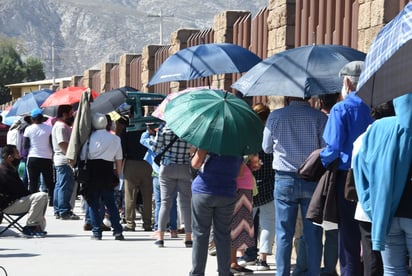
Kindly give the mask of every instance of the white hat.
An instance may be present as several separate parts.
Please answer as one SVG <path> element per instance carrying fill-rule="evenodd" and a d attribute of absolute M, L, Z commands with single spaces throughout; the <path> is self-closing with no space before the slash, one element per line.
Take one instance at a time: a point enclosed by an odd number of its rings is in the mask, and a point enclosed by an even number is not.
<path fill-rule="evenodd" d="M 107 125 L 107 119 L 105 115 L 100 113 L 96 113 L 92 115 L 92 124 L 93 128 L 97 130 L 101 129 L 105 129 Z"/>

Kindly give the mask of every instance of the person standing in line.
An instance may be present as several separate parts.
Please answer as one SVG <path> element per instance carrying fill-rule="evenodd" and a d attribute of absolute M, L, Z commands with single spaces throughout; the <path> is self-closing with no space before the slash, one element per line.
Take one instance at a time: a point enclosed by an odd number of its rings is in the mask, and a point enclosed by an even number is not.
<path fill-rule="evenodd" d="M 336 229 L 324 230 L 324 238 L 323 259 L 324 267 L 321 268 L 320 276 L 337 276 L 336 268 L 338 260 L 338 230 Z M 307 270 L 307 266 L 306 245 L 303 236 L 298 238 L 298 247 L 297 251 L 296 264 L 292 275 L 295 276 L 305 275 Z M 318 98 L 313 107 L 318 109 L 323 112 L 329 116 L 330 111 L 333 106 L 340 100 L 341 93 L 335 93 L 331 94 L 323 94 L 318 96 Z"/>
<path fill-rule="evenodd" d="M 28 151 L 27 160 L 27 169 L 29 181 L 29 192 L 34 193 L 39 191 L 39 183 L 40 175 L 42 175 L 44 183 L 47 189 L 49 198 L 49 206 L 53 206 L 54 181 L 53 176 L 53 165 L 52 158 L 53 154 L 51 142 L 51 137 L 52 127 L 44 123 L 43 111 L 39 108 L 32 110 L 31 115 L 33 123 L 25 129 L 23 136 L 24 138 L 23 147 Z"/>
<path fill-rule="evenodd" d="M 56 172 L 56 181 L 53 200 L 54 212 L 56 219 L 69 220 L 78 220 L 81 218 L 72 212 L 73 207 L 70 202 L 73 194 L 75 183 L 73 168 L 70 166 L 69 161 L 66 156 L 66 153 L 70 139 L 71 131 L 71 127 L 74 121 L 74 117 L 73 115 L 74 111 L 72 105 L 59 105 L 57 112 L 57 119 L 52 128 L 52 142 L 54 154 L 53 159 Z"/>
<path fill-rule="evenodd" d="M 159 179 L 159 166 L 154 162 L 155 154 L 151 149 L 151 142 L 154 138 L 156 134 L 156 129 L 160 126 L 157 124 L 147 124 L 147 131 L 143 133 L 139 142 L 143 145 L 148 149 L 145 155 L 144 160 L 152 165 L 153 172 L 152 173 L 153 184 L 154 204 L 155 209 L 154 212 L 154 220 L 153 229 L 156 235 L 159 228 L 159 220 L 158 220 L 161 203 L 161 199 Z M 177 196 L 176 194 L 174 200 L 169 216 L 169 226 L 170 234 L 171 238 L 178 238 L 177 229 L 177 205 L 176 200 Z"/>
<path fill-rule="evenodd" d="M 396 115 L 376 120 L 364 134 L 358 153 L 354 155 L 352 164 L 355 184 L 359 202 L 367 218 L 371 219 L 371 240 L 372 250 L 380 251 L 383 263 L 383 275 L 399 275 L 406 276 L 410 274 L 408 270 L 408 260 L 412 255 L 412 206 L 410 202 L 412 197 L 412 108 L 412 92 L 394 99 L 393 104 Z"/>
<path fill-rule="evenodd" d="M 93 234 L 92 239 L 98 240 L 102 239 L 102 218 L 101 214 L 102 208 L 106 207 L 109 213 L 109 216 L 115 240 L 124 240 L 123 231 L 120 221 L 120 216 L 115 202 L 114 193 L 114 188 L 119 179 L 122 166 L 122 161 L 123 157 L 120 137 L 106 130 L 108 122 L 104 114 L 96 113 L 92 115 L 92 126 L 94 130 L 90 135 L 87 146 L 82 148 L 80 159 L 85 160 L 87 155 L 87 169 L 90 175 L 90 183 L 86 183 L 86 190 L 85 194 L 86 200 L 90 208 L 90 215 L 93 228 L 92 230 Z M 114 174 L 113 168 L 114 162 L 116 165 L 116 173 Z M 103 202 L 104 206 L 100 203 Z"/>
<path fill-rule="evenodd" d="M 285 276 L 290 274 L 293 239 L 299 206 L 303 218 L 304 218 L 317 183 L 306 181 L 298 177 L 297 170 L 310 153 L 324 146 L 322 135 L 327 118 L 324 113 L 311 107 L 307 98 L 286 97 L 287 106 L 271 112 L 267 120 L 263 136 L 262 149 L 267 153 L 273 153 L 273 168 L 275 172 L 275 187 L 274 196 L 276 220 L 276 257 L 277 275 Z M 307 255 L 312 257 L 308 260 L 308 275 L 319 276 L 322 251 L 322 228 L 315 225 L 307 219 L 303 219 L 303 234 L 307 247 Z"/>
<path fill-rule="evenodd" d="M 238 264 L 243 266 L 256 264 L 256 270 L 261 271 L 271 270 L 267 262 L 267 255 L 273 254 L 272 253 L 275 236 L 275 208 L 273 191 L 274 193 L 274 171 L 272 167 L 273 158 L 272 154 L 267 154 L 262 151 L 259 152 L 258 156 L 262 163 L 260 169 L 252 172 L 255 178 L 258 192 L 257 195 L 253 196 L 253 216 L 256 222 L 256 216 L 257 218 L 257 227 L 255 224 L 255 242 L 256 246 L 246 249 L 245 254 L 238 259 Z M 265 124 L 271 110 L 265 105 L 259 102 L 252 107 Z M 257 242 L 259 236 L 259 250 L 257 247 Z M 257 252 L 259 256 L 257 260 Z"/>
<path fill-rule="evenodd" d="M 339 159 L 338 170 L 336 176 L 336 194 L 339 224 L 338 222 L 338 230 L 340 271 L 342 276 L 351 275 L 362 275 L 361 253 L 359 225 L 354 217 L 357 203 L 346 200 L 344 196 L 344 191 L 347 173 L 351 165 L 353 143 L 357 137 L 365 131 L 368 126 L 373 120 L 371 116 L 369 107 L 355 94 L 356 88 L 363 65 L 363 61 L 352 61 L 345 65 L 341 70 L 339 74 L 343 79 L 342 96 L 343 100 L 334 105 L 330 112 L 323 136 L 327 146 L 321 151 L 320 156 L 323 165 L 326 169 L 334 160 Z"/>
<path fill-rule="evenodd" d="M 220 276 L 235 275 L 230 271 L 231 255 L 231 223 L 236 202 L 237 190 L 237 180 L 243 160 L 243 157 L 227 156 L 221 156 L 201 149 L 197 149 L 191 161 L 192 168 L 199 169 L 198 176 L 193 180 L 192 187 L 192 203 L 193 235 L 192 268 L 190 274 L 192 276 L 204 276 L 208 253 L 209 237 L 212 225 L 213 227 L 214 240 L 217 254 L 218 274 Z"/>
<path fill-rule="evenodd" d="M 144 231 L 152 231 L 152 199 L 153 195 L 152 176 L 152 167 L 143 159 L 148 149 L 140 143 L 141 134 L 146 130 L 140 130 L 128 131 L 124 127 L 121 137 L 122 146 L 124 159 L 125 159 L 123 172 L 125 196 L 125 216 L 126 224 L 123 229 L 125 231 L 135 231 L 136 209 L 137 200 L 139 192 L 141 193 L 143 203 L 142 226 Z M 132 106 L 129 111 L 129 121 L 134 117 L 134 109 Z"/>
<path fill-rule="evenodd" d="M 323 136 L 326 146 L 321 152 L 320 157 L 323 165 L 326 169 L 331 163 L 337 159 L 339 160 L 338 169 L 336 176 L 336 194 L 338 214 L 338 232 L 340 271 L 342 276 L 351 275 L 362 275 L 363 271 L 361 261 L 361 239 L 358 222 L 354 218 L 356 206 L 356 202 L 351 202 L 345 199 L 344 194 L 344 189 L 348 171 L 351 165 L 353 143 L 358 136 L 363 133 L 373 120 L 370 114 L 370 108 L 355 94 L 356 88 L 363 65 L 363 61 L 352 61 L 347 64 L 341 69 L 340 74 L 343 78 L 342 96 L 343 100 L 334 105 L 330 112 Z"/>
<path fill-rule="evenodd" d="M 164 247 L 164 234 L 172 205 L 177 191 L 178 193 L 178 198 L 185 225 L 185 247 L 192 248 L 192 238 L 191 199 L 192 195 L 191 190 L 191 176 L 189 172 L 190 152 L 190 145 L 186 142 L 178 138 L 170 128 L 166 124 L 159 127 L 152 145 L 152 150 L 157 154 L 161 153 L 169 144 L 171 146 L 164 152 L 160 162 L 159 178 L 161 195 L 161 205 L 159 215 L 159 230 L 157 239 L 155 245 L 159 247 Z"/>

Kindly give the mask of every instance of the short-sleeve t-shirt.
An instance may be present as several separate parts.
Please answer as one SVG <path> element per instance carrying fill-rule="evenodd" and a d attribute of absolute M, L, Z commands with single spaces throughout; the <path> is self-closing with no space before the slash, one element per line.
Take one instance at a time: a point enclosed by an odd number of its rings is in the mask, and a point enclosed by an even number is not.
<path fill-rule="evenodd" d="M 55 166 L 60 166 L 68 164 L 68 160 L 66 157 L 65 153 L 64 153 L 59 145 L 60 143 L 65 142 L 69 143 L 71 132 L 72 131 L 71 127 L 62 121 L 56 121 L 52 129 L 52 141 L 53 149 L 54 153 L 53 160 Z"/>
<path fill-rule="evenodd" d="M 35 157 L 48 159 L 52 159 L 53 152 L 50 143 L 50 136 L 52 131 L 52 127 L 48 125 L 44 124 L 32 124 L 26 128 L 23 136 L 30 139 L 30 146 L 28 154 L 28 157 Z"/>

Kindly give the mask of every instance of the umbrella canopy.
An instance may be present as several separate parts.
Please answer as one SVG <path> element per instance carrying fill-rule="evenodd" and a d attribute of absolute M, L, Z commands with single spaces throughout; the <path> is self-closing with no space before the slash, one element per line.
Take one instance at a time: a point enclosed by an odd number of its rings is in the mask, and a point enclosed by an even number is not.
<path fill-rule="evenodd" d="M 90 107 L 92 111 L 92 112 L 96 112 L 105 114 L 115 110 L 128 98 L 127 92 L 138 92 L 138 90 L 128 86 L 124 86 L 124 87 L 119 88 L 102 93 L 92 102 Z"/>
<path fill-rule="evenodd" d="M 185 94 L 191 91 L 194 91 L 202 89 L 206 89 L 209 87 L 192 87 L 181 91 L 170 93 L 169 93 L 163 101 L 158 105 L 154 111 L 153 110 L 152 116 L 156 117 L 162 120 L 164 120 L 164 114 L 166 107 L 167 103 L 178 96 Z"/>
<path fill-rule="evenodd" d="M 352 48 L 339 45 L 309 45 L 287 50 L 274 55 L 257 64 L 233 84 L 232 87 L 240 91 L 246 96 L 268 96 L 272 95 L 298 97 L 303 98 L 317 95 L 340 92 L 342 87 L 342 79 L 339 75 L 339 72 L 344 65 L 351 61 L 365 59 L 365 54 Z"/>
<path fill-rule="evenodd" d="M 260 152 L 264 126 L 262 121 L 246 102 L 239 98 L 229 93 L 219 90 L 212 90 L 204 89 L 184 94 L 177 97 L 172 100 L 166 105 L 165 118 L 168 125 L 174 132 L 178 136 L 183 140 L 199 148 L 222 155 L 240 156 Z"/>
<path fill-rule="evenodd" d="M 148 83 L 149 86 L 159 83 L 172 81 L 191 80 L 203 77 L 207 77 L 212 75 L 219 74 L 245 72 L 262 60 L 250 51 L 238 45 L 226 43 L 215 43 L 213 44 L 202 44 L 183 49 L 166 59 Z"/>
<path fill-rule="evenodd" d="M 25 95 L 17 99 L 17 100 L 12 106 L 12 107 L 7 115 L 7 116 L 11 116 L 22 115 L 30 113 L 33 109 L 38 108 L 40 108 L 41 104 L 53 93 L 53 90 L 46 89 L 42 89 L 42 90 L 32 92 Z"/>
<path fill-rule="evenodd" d="M 45 100 L 41 106 L 41 107 L 60 106 L 58 105 L 71 104 L 78 103 L 80 100 L 83 93 L 87 88 L 85 87 L 68 87 L 59 90 L 52 94 Z M 95 98 L 99 95 L 98 93 L 92 90 L 91 93 L 92 93 L 92 97 Z"/>
<path fill-rule="evenodd" d="M 410 75 L 412 67 L 412 4 L 410 1 L 401 12 L 380 31 L 371 46 L 366 57 L 364 66 L 358 84 L 358 90 L 357 95 L 363 99 L 365 103 L 372 107 L 388 101 L 394 98 L 412 91 L 412 79 Z"/>

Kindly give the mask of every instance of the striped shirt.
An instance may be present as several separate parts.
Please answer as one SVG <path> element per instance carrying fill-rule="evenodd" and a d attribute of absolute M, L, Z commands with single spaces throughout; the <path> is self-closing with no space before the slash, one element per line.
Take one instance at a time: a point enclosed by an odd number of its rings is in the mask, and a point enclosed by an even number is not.
<path fill-rule="evenodd" d="M 190 164 L 190 154 L 189 152 L 190 148 L 190 144 L 180 139 L 177 139 L 161 158 L 161 164 L 165 166 L 172 164 Z M 159 129 L 156 134 L 155 139 L 151 142 L 152 146 L 152 150 L 157 154 L 161 153 L 166 146 L 173 140 L 176 135 L 174 133 L 167 125 L 162 125 Z"/>
<path fill-rule="evenodd" d="M 311 107 L 308 102 L 300 101 L 292 101 L 289 105 L 283 108 L 272 111 L 269 116 L 264 131 L 262 146 L 263 150 L 267 153 L 273 153 L 273 167 L 276 171 L 295 172 L 307 157 L 314 150 L 325 146 L 322 136 L 325 125 L 328 118 L 324 113 Z"/>

